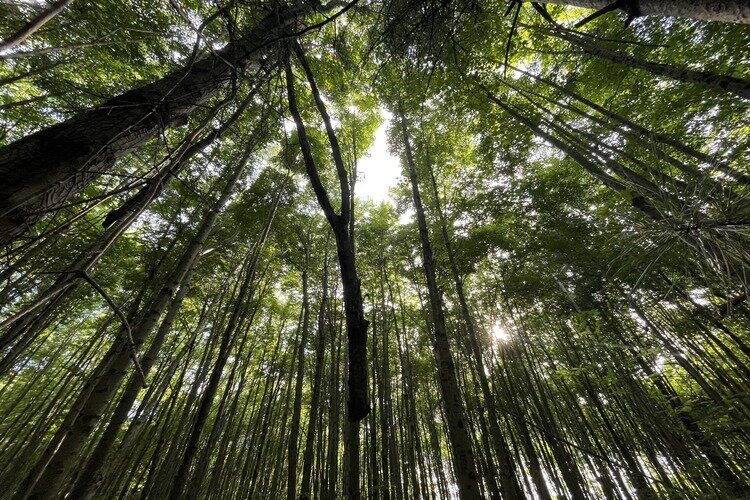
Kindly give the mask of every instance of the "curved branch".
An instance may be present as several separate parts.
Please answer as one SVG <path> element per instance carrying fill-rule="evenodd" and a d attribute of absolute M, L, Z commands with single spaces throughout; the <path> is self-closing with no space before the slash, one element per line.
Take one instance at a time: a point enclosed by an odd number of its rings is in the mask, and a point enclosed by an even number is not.
<path fill-rule="evenodd" d="M 81 278 L 88 282 L 105 300 L 121 320 L 125 329 L 127 336 L 126 338 L 132 359 L 137 373 L 141 379 L 143 388 L 147 387 L 146 377 L 139 362 L 134 340 L 132 336 L 132 331 L 128 321 L 125 315 L 112 299 L 106 292 L 89 274 L 84 271 L 79 271 Z"/>
<path fill-rule="evenodd" d="M 331 152 L 336 168 L 341 190 L 341 217 L 347 224 L 351 217 L 351 198 L 350 187 L 347 170 L 344 165 L 341 153 L 341 149 L 324 102 L 323 102 L 312 71 L 302 48 L 296 39 L 291 42 L 294 51 L 306 75 L 318 110 L 324 122 L 329 142 L 331 146 Z"/>

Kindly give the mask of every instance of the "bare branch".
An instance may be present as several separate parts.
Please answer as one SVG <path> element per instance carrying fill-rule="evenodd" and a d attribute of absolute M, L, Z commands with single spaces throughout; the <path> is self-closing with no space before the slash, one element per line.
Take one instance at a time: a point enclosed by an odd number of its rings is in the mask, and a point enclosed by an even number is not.
<path fill-rule="evenodd" d="M 344 165 L 338 140 L 325 105 L 321 97 L 311 69 L 306 58 L 303 50 L 297 40 L 290 42 L 297 57 L 306 75 L 318 110 L 324 122 L 329 142 L 331 146 L 331 152 L 336 168 L 341 190 L 341 216 L 345 224 L 349 221 L 351 214 L 351 199 L 350 188 L 347 171 Z"/>
<path fill-rule="evenodd" d="M 99 284 L 89 275 L 84 270 L 79 271 L 80 276 L 92 286 L 104 299 L 108 303 L 115 313 L 121 320 L 125 328 L 127 345 L 137 373 L 141 379 L 143 388 L 147 387 L 147 380 L 142 368 L 138 360 L 138 356 L 130 325 L 125 315 L 113 300 Z"/>

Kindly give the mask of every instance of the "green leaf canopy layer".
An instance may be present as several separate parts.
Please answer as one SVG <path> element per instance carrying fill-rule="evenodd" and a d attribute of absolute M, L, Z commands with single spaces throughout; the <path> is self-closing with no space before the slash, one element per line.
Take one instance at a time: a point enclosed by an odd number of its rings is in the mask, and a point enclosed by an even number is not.
<path fill-rule="evenodd" d="M 749 498 L 750 494 L 750 313 L 747 296 L 750 279 L 750 114 L 750 2 L 743 0 L 685 1 L 444 1 L 260 2 L 252 0 L 129 2 L 68 0 L 0 5 L 0 486 L 0 499 L 57 498 L 505 498 Z"/>

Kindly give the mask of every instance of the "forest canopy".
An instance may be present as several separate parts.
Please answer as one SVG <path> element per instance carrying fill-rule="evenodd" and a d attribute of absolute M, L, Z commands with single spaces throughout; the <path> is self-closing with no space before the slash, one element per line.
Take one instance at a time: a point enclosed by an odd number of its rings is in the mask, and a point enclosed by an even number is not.
<path fill-rule="evenodd" d="M 6 0 L 0 6 L 0 499 L 166 498 L 599 499 L 750 498 L 750 107 L 750 1 L 746 0 L 350 0 L 170 0 L 156 1 Z M 372 198 L 373 184 L 389 190 L 386 196 Z"/>

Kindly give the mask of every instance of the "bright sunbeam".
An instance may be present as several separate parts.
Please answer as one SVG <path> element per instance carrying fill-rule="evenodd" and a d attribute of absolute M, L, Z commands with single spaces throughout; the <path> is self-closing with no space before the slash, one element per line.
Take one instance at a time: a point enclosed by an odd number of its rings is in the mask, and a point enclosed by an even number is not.
<path fill-rule="evenodd" d="M 367 156 L 361 160 L 358 166 L 359 180 L 355 190 L 356 196 L 363 200 L 368 198 L 374 202 L 379 203 L 392 200 L 389 193 L 391 188 L 397 185 L 401 170 L 398 158 L 389 151 L 387 141 L 387 131 L 392 115 L 382 110 L 384 120 L 375 133 L 375 141 Z"/>
<path fill-rule="evenodd" d="M 512 337 L 498 321 L 492 327 L 491 331 L 493 339 L 498 342 L 505 343 L 510 341 Z"/>

